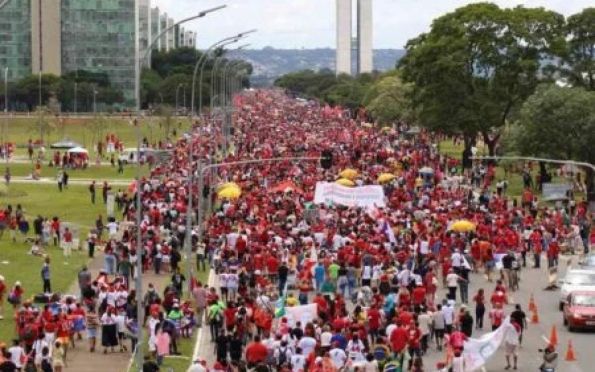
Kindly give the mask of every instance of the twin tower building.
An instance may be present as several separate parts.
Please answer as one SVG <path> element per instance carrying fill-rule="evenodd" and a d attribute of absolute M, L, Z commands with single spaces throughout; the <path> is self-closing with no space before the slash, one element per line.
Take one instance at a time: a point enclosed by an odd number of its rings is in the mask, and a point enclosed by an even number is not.
<path fill-rule="evenodd" d="M 348 75 L 373 72 L 373 65 L 372 0 L 336 0 L 336 10 L 337 18 L 336 29 L 337 33 L 336 60 L 336 74 L 350 74 Z M 355 37 L 353 30 L 353 12 L 355 10 L 356 30 Z M 355 61 L 352 59 L 355 54 Z"/>

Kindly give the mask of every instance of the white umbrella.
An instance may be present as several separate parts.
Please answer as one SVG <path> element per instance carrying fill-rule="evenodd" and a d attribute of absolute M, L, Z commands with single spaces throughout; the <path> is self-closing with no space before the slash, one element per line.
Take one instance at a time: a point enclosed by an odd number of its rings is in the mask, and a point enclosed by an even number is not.
<path fill-rule="evenodd" d="M 434 170 L 432 168 L 428 167 L 422 167 L 419 171 L 419 173 L 424 174 L 433 174 L 434 172 Z"/>

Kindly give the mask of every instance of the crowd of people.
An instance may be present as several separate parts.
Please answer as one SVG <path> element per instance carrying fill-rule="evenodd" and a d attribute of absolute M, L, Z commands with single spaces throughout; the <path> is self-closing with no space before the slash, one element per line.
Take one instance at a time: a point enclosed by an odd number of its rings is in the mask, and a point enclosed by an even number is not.
<path fill-rule="evenodd" d="M 379 130 L 339 111 L 313 102 L 293 99 L 278 91 L 250 91 L 235 97 L 234 129 L 226 136 L 217 117 L 208 117 L 172 145 L 170 159 L 154 167 L 150 176 L 132 185 L 118 202 L 120 216 L 88 234 L 86 243 L 90 253 L 100 246 L 104 252 L 104 269 L 96 278 L 84 267 L 78 275 L 80 293 L 69 296 L 49 295 L 49 261 L 42 267 L 43 292 L 47 292 L 42 305 L 29 301 L 17 283 L 9 289 L 0 281 L 0 292 L 13 304 L 18 335 L 15 346 L 2 348 L 4 359 L 20 368 L 30 364 L 60 372 L 67 362 L 67 352 L 85 335 L 90 353 L 99 348 L 104 353 L 136 349 L 138 327 L 147 328 L 148 357 L 143 370 L 157 371 L 165 356 L 178 354 L 178 341 L 204 326 L 214 348 L 201 354 L 216 356 L 193 361 L 190 371 L 240 371 L 245 369 L 292 371 L 396 371 L 465 370 L 464 341 L 484 328 L 497 329 L 509 316 L 519 338 L 505 342 L 507 367 L 517 369 L 517 351 L 527 322 L 523 309 L 510 301 L 510 293 L 518 290 L 522 271 L 546 258 L 549 265 L 557 265 L 560 241 L 579 235 L 578 243 L 588 250 L 591 215 L 582 201 L 565 208 L 545 208 L 508 197 L 503 186 L 498 188 L 489 164 L 484 172 L 462 171 L 455 160 L 439 153 L 434 136 L 424 131 L 411 137 L 405 124 Z M 335 182 L 342 175 L 356 186 L 382 184 L 386 205 L 367 208 L 330 203 L 313 203 L 317 182 Z M 186 230 L 190 176 L 202 164 L 239 161 L 255 160 L 248 164 L 222 166 L 206 174 L 204 191 L 193 182 L 194 207 L 214 206 L 202 226 Z M 164 289 L 150 286 L 139 305 L 132 281 L 139 258 L 144 270 L 172 275 Z M 214 281 L 202 283 L 181 273 L 182 249 L 189 243 L 196 259 L 196 271 L 212 270 Z M 217 185 L 232 182 L 241 189 L 240 197 L 218 198 Z M 295 319 L 290 308 L 315 304 L 315 314 Z M 436 367 L 424 362 L 429 353 L 444 353 L 444 360 Z M 142 205 L 141 224 L 136 226 L 136 196 L 139 191 Z M 484 289 L 469 294 L 470 281 L 484 281 Z M 142 251 L 137 253 L 136 228 L 140 229 Z M 145 318 L 137 319 L 137 306 L 145 308 Z M 467 221 L 471 227 L 455 228 L 458 221 Z M 14 211 L 4 211 L 4 217 L 11 221 Z M 89 188 L 94 203 L 95 185 Z M 318 160 L 323 153 L 330 164 Z M 299 158 L 303 160 L 272 160 L 280 158 Z M 380 175 L 393 175 L 380 182 Z"/>

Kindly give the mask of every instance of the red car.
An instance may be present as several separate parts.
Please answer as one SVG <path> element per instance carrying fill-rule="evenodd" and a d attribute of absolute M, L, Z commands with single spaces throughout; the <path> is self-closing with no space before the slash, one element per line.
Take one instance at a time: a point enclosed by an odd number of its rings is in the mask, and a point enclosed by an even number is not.
<path fill-rule="evenodd" d="M 569 331 L 572 331 L 579 328 L 595 328 L 595 291 L 574 291 L 569 294 L 567 300 L 564 304 L 563 315 L 563 321 L 565 326 L 567 326 Z"/>

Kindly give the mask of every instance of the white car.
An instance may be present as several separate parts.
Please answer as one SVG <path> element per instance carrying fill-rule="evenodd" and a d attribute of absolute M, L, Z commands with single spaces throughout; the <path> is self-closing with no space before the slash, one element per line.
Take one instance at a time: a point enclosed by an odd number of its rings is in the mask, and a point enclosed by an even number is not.
<path fill-rule="evenodd" d="M 569 294 L 575 291 L 595 291 L 595 270 L 583 270 L 575 269 L 567 272 L 565 277 L 558 282 L 561 287 L 560 292 L 560 300 L 559 307 L 562 311 L 566 302 Z"/>

